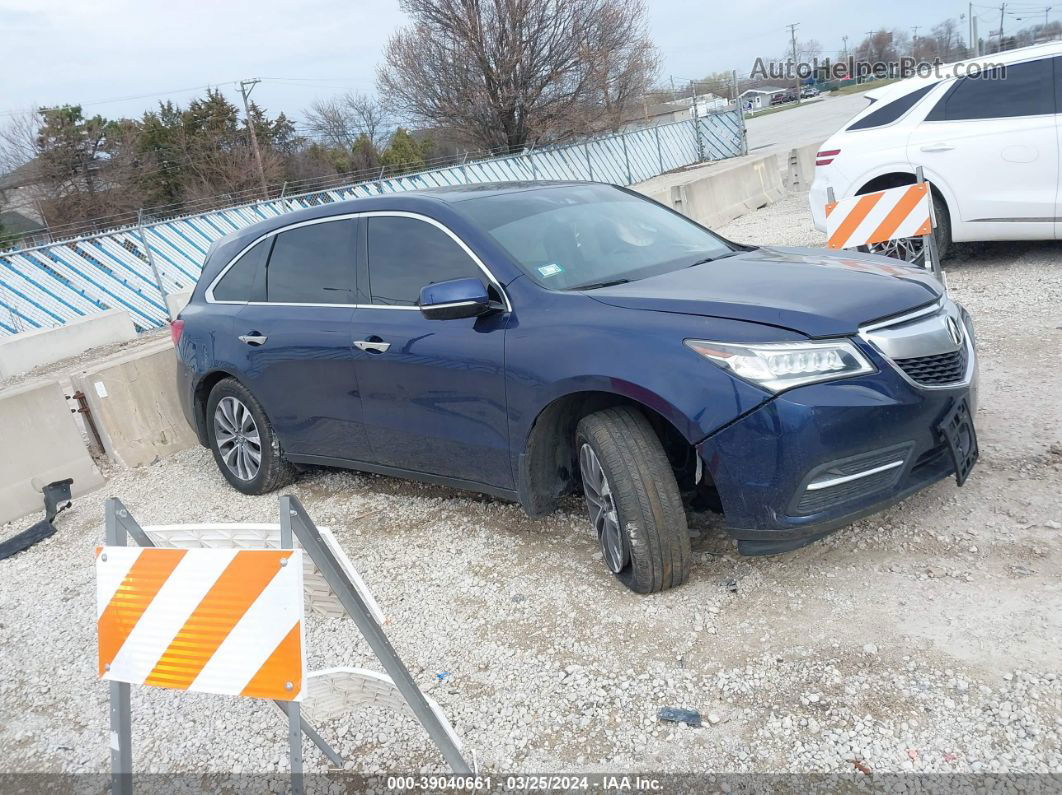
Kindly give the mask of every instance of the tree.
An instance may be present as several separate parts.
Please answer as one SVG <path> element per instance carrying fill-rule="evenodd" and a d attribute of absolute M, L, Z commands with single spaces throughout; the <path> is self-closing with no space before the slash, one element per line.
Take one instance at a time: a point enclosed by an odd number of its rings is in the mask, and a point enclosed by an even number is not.
<path fill-rule="evenodd" d="M 530 143 L 585 130 L 596 113 L 605 127 L 614 124 L 639 102 L 656 68 L 656 55 L 647 35 L 643 0 L 399 0 L 412 23 L 392 36 L 385 49 L 385 63 L 378 73 L 379 92 L 396 110 L 415 122 L 430 127 L 443 126 L 458 132 L 470 143 L 500 153 L 517 152 Z"/>
<path fill-rule="evenodd" d="M 379 158 L 380 164 L 386 167 L 391 174 L 407 173 L 421 170 L 426 167 L 425 155 L 430 146 L 430 142 L 419 143 L 405 128 L 399 127 L 393 135 L 388 146 L 381 154 Z"/>
<path fill-rule="evenodd" d="M 349 92 L 333 99 L 316 101 L 304 112 L 307 128 L 325 143 L 338 149 L 351 150 L 360 136 L 365 136 L 376 150 L 385 145 L 392 122 L 389 111 L 376 99 L 360 92 Z"/>

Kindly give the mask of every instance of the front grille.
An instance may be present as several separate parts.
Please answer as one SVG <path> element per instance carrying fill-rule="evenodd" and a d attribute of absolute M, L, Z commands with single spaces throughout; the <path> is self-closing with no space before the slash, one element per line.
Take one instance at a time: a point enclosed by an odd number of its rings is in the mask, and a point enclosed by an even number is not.
<path fill-rule="evenodd" d="M 933 386 L 944 385 L 961 381 L 966 373 L 968 354 L 964 344 L 958 351 L 928 356 L 895 360 L 896 364 L 913 380 L 920 384 Z"/>

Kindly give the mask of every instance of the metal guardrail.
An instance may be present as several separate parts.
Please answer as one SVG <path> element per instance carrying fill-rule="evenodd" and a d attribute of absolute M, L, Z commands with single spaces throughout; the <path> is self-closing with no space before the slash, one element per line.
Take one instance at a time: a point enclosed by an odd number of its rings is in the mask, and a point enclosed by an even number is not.
<path fill-rule="evenodd" d="M 734 157 L 746 153 L 744 122 L 739 111 L 729 111 L 689 120 L 601 137 L 577 143 L 332 188 L 149 223 L 0 254 L 0 337 L 62 325 L 77 318 L 115 308 L 127 311 L 140 331 L 161 327 L 169 320 L 164 296 L 194 286 L 211 243 L 227 234 L 270 217 L 299 209 L 361 197 L 435 187 L 513 180 L 587 180 L 629 185 L 696 162 Z"/>

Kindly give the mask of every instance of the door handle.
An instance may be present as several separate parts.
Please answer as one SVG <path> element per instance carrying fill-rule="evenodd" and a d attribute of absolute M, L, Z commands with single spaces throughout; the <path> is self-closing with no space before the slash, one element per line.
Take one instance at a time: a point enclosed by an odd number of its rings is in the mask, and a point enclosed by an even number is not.
<path fill-rule="evenodd" d="M 921 152 L 944 152 L 953 150 L 955 147 L 949 143 L 943 142 L 928 144 L 920 147 Z"/>
<path fill-rule="evenodd" d="M 261 346 L 268 340 L 267 336 L 254 334 L 250 334 L 248 335 L 242 335 L 238 337 L 239 341 L 252 346 Z"/>
<path fill-rule="evenodd" d="M 390 343 L 377 340 L 360 340 L 353 343 L 355 347 L 366 352 L 379 354 L 387 351 L 390 347 Z"/>

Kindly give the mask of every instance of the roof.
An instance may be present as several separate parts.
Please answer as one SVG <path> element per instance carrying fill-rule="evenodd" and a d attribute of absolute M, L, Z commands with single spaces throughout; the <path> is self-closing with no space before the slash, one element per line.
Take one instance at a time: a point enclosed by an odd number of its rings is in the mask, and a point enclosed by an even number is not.
<path fill-rule="evenodd" d="M 36 158 L 23 164 L 9 172 L 0 176 L 0 190 L 8 190 L 15 189 L 36 183 L 39 179 L 39 172 Z"/>
<path fill-rule="evenodd" d="M 769 86 L 754 88 L 747 89 L 741 93 L 741 97 L 749 93 L 760 93 L 771 94 L 785 91 L 789 89 L 781 87 Z"/>

